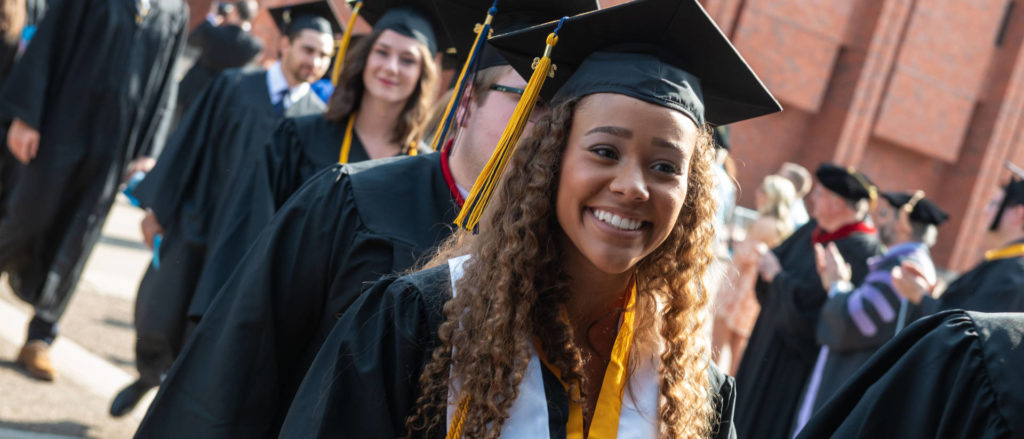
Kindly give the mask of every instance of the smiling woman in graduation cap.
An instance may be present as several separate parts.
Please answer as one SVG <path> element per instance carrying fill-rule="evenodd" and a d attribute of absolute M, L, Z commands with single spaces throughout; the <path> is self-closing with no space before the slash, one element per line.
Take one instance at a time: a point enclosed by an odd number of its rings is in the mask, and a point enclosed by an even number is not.
<path fill-rule="evenodd" d="M 417 437 L 518 437 L 735 437 L 731 422 L 734 392 L 732 381 L 712 366 L 703 330 L 709 306 L 701 281 L 712 256 L 714 201 L 711 180 L 713 148 L 708 124 L 727 124 L 780 110 L 777 103 L 695 0 L 637 0 L 627 4 L 496 37 L 490 41 L 531 81 L 491 161 L 468 197 L 458 223 L 479 233 L 457 233 L 425 270 L 379 281 L 342 316 L 304 381 L 282 430 L 282 437 L 367 437 L 385 431 Z M 551 113 L 540 119 L 521 143 L 517 141 L 538 95 L 552 103 Z M 528 43 L 549 34 L 547 49 Z"/>
<path fill-rule="evenodd" d="M 233 193 L 222 210 L 225 226 L 210 245 L 210 255 L 205 264 L 188 312 L 190 319 L 199 320 L 251 243 L 284 203 L 309 177 L 335 163 L 350 163 L 399 155 L 415 155 L 421 150 L 428 111 L 437 93 L 438 68 L 433 59 L 439 44 L 451 44 L 447 38 L 438 38 L 435 29 L 438 18 L 430 14 L 429 2 L 406 0 L 366 0 L 356 11 L 374 25 L 373 31 L 362 38 L 336 60 L 345 59 L 340 71 L 336 71 L 339 82 L 328 104 L 326 113 L 285 119 L 277 128 L 271 141 L 254 156 L 245 158 L 245 163 L 232 178 Z"/>

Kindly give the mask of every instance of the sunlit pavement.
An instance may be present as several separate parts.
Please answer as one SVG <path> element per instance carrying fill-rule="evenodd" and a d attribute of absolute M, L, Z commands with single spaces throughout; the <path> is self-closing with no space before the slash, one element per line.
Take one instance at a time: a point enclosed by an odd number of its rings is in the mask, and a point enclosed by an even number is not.
<path fill-rule="evenodd" d="M 134 357 L 133 303 L 138 283 L 149 261 L 150 251 L 142 244 L 139 229 L 142 212 L 119 197 L 108 219 L 100 241 L 87 264 L 77 290 L 60 325 L 60 336 L 51 348 L 51 356 L 60 375 L 54 384 L 31 379 L 14 361 L 23 342 L 27 323 L 33 313 L 31 307 L 22 302 L 10 291 L 5 277 L 0 284 L 0 439 L 130 438 L 134 432 L 152 398 L 152 394 L 132 413 L 116 420 L 108 415 L 109 404 L 116 393 L 135 378 Z"/>

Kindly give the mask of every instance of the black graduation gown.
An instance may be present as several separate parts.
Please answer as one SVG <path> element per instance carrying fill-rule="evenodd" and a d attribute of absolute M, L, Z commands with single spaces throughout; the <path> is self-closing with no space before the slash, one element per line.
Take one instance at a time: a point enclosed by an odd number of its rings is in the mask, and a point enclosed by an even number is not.
<path fill-rule="evenodd" d="M 64 310 L 113 202 L 126 162 L 159 147 L 161 124 L 170 122 L 174 99 L 173 68 L 184 42 L 188 8 L 179 0 L 152 0 L 148 14 L 137 23 L 134 0 L 67 0 L 51 5 L 25 52 L 5 82 L 0 95 L 0 118 L 5 126 L 15 117 L 40 131 L 39 155 L 29 164 L 5 168 L 5 181 L 14 181 L 3 190 L 4 209 L 0 224 L 0 269 L 8 272 L 13 290 L 21 297 L 36 306 L 38 316 L 54 323 Z"/>
<path fill-rule="evenodd" d="M 990 314 L 960 311 L 948 311 L 922 319 L 908 327 L 876 353 L 846 386 L 815 415 L 798 437 L 802 439 L 829 438 L 1024 438 L 1024 375 L 1020 372 L 1024 365 L 1024 313 Z"/>
<path fill-rule="evenodd" d="M 0 39 L 0 85 L 3 85 L 4 80 L 16 61 L 17 55 L 21 40 L 21 34 L 11 42 L 5 39 Z M 37 26 L 44 16 L 47 6 L 47 0 L 25 0 L 25 27 L 32 26 Z M 55 4 L 57 0 L 48 0 Z M 0 144 L 4 141 L 0 139 Z M 6 139 L 5 135 L 2 139 Z"/>
<path fill-rule="evenodd" d="M 339 155 L 345 132 L 345 124 L 328 121 L 319 114 L 284 119 L 275 131 L 271 142 L 252 155 L 241 158 L 247 163 L 236 173 L 229 184 L 231 195 L 222 205 L 224 224 L 208 244 L 208 256 L 202 270 L 188 312 L 189 319 L 199 320 L 249 247 L 277 211 L 298 188 L 314 174 L 338 162 Z M 354 134 L 350 148 L 349 164 L 370 159 L 358 136 Z"/>
<path fill-rule="evenodd" d="M 811 236 L 818 223 L 814 219 L 800 228 L 773 250 L 783 269 L 770 284 L 758 279 L 755 291 L 761 308 L 736 376 L 737 385 L 739 390 L 736 411 L 737 430 L 750 437 L 767 438 L 788 438 L 791 433 L 790 427 L 807 379 L 815 362 L 819 347 L 815 338 L 820 310 L 827 298 L 815 266 Z M 875 234 L 855 233 L 842 239 L 834 241 L 843 257 L 852 266 L 852 284 L 859 285 L 868 272 L 867 259 L 883 252 Z"/>
<path fill-rule="evenodd" d="M 227 25 L 215 26 L 204 19 L 188 37 L 188 44 L 199 48 L 200 53 L 194 64 L 186 73 L 180 82 L 178 98 L 178 111 L 185 111 L 202 91 L 205 86 L 220 72 L 227 69 L 241 67 L 254 61 L 263 49 L 263 45 L 260 39 L 236 25 Z"/>
<path fill-rule="evenodd" d="M 451 296 L 449 269 L 447 264 L 401 277 L 389 277 L 382 279 L 360 297 L 337 323 L 306 376 L 295 398 L 280 434 L 280 438 L 336 438 L 340 437 L 385 438 L 401 437 L 406 433 L 405 420 L 412 412 L 419 393 L 419 378 L 434 349 L 439 343 L 436 331 L 444 320 L 443 305 Z M 735 393 L 734 381 L 712 366 L 708 371 L 719 422 L 716 438 L 737 437 L 732 422 Z M 542 366 L 549 411 L 548 422 L 551 439 L 565 438 L 569 412 L 569 398 L 553 372 Z M 434 430 L 430 438 L 444 438 L 446 426 Z M 425 437 L 421 432 L 412 437 Z"/>
<path fill-rule="evenodd" d="M 159 269 L 150 266 L 140 283 L 136 305 L 137 357 L 143 379 L 161 375 L 183 343 L 186 313 L 205 260 L 207 237 L 215 235 L 224 221 L 220 207 L 231 193 L 228 183 L 232 175 L 239 172 L 245 156 L 262 147 L 277 122 L 269 96 L 266 69 L 229 69 L 219 75 L 190 109 L 175 131 L 154 168 L 136 188 L 135 195 L 143 205 L 153 210 L 164 229 L 163 242 L 160 248 L 161 264 Z M 326 106 L 310 92 L 288 109 L 300 114 L 321 112 Z"/>
<path fill-rule="evenodd" d="M 947 287 L 946 291 L 937 299 L 927 296 L 922 298 L 921 307 L 927 315 L 941 310 L 958 309 L 986 312 L 1024 312 L 1024 257 L 1012 257 L 982 262 L 971 270 L 963 274 Z"/>
<path fill-rule="evenodd" d="M 284 205 L 249 250 L 209 308 L 166 378 L 136 437 L 200 438 L 245 437 L 275 437 L 299 383 L 338 317 L 370 283 L 380 276 L 409 269 L 415 261 L 450 235 L 458 208 L 446 183 L 438 153 L 333 166 L 315 175 Z"/>

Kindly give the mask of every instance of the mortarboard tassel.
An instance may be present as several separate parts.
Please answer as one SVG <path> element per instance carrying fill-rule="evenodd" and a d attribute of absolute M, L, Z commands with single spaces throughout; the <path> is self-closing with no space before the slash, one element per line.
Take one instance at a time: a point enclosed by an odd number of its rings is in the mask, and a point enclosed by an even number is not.
<path fill-rule="evenodd" d="M 475 230 L 486 205 L 499 181 L 508 161 L 515 149 L 522 133 L 534 108 L 542 86 L 552 70 L 551 51 L 558 42 L 558 34 L 567 17 L 563 17 L 552 33 L 547 36 L 544 56 L 534 61 L 533 72 L 507 126 L 494 152 L 472 188 L 455 222 L 458 226 L 471 231 Z"/>
<path fill-rule="evenodd" d="M 877 187 L 867 181 L 858 174 L 854 167 L 851 166 L 846 169 L 850 176 L 852 176 L 868 191 L 869 195 L 869 211 L 874 211 L 877 203 Z"/>
<path fill-rule="evenodd" d="M 352 8 L 352 13 L 345 29 L 342 37 L 338 44 L 334 61 L 334 65 L 331 78 L 332 85 L 337 86 L 343 66 L 345 57 L 352 35 L 352 30 L 355 25 L 355 22 L 363 2 L 362 0 L 357 0 Z"/>
<path fill-rule="evenodd" d="M 479 57 L 484 43 L 490 36 L 493 18 L 497 11 L 498 0 L 494 1 L 482 26 L 478 24 L 475 30 L 477 35 L 461 71 L 439 126 L 435 131 L 435 135 L 431 143 L 431 148 L 436 151 L 440 149 L 442 143 L 446 138 L 454 116 L 454 109 L 458 108 L 458 105 L 465 90 L 468 73 L 474 71 L 473 67 Z"/>

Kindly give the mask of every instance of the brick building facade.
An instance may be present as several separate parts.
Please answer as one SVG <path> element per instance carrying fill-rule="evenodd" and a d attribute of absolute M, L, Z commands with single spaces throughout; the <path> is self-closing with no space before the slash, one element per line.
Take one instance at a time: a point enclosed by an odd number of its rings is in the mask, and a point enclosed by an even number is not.
<path fill-rule="evenodd" d="M 813 170 L 821 160 L 854 166 L 868 174 L 884 190 L 922 190 L 951 214 L 951 221 L 940 228 L 939 242 L 933 252 L 938 265 L 961 271 L 975 264 L 985 247 L 983 210 L 994 190 L 1011 175 L 1002 167 L 1006 159 L 1024 165 L 1024 6 L 1015 0 L 701 0 L 711 15 L 730 37 L 786 109 L 780 114 L 736 124 L 732 129 L 733 156 L 737 159 L 742 205 L 753 205 L 753 190 L 762 178 L 789 160 Z M 276 32 L 264 10 L 254 30 L 268 42 L 269 53 L 275 53 Z M 209 0 L 193 0 L 193 18 L 201 18 Z M 345 22 L 349 16 L 343 0 L 334 0 Z M 292 3 L 296 0 L 263 0 L 263 6 Z M 602 0 L 603 7 L 623 3 L 629 0 Z"/>
<path fill-rule="evenodd" d="M 884 190 L 922 190 L 951 214 L 951 221 L 942 226 L 934 255 L 938 265 L 961 271 L 975 264 L 985 248 L 1000 243 L 985 243 L 983 209 L 998 185 L 1010 178 L 1002 163 L 1007 160 L 1024 165 L 1024 6 L 1013 0 L 701 0 L 710 14 L 730 37 L 786 109 L 779 114 L 734 125 L 732 133 L 733 155 L 738 162 L 738 179 L 743 189 L 741 205 L 753 205 L 753 187 L 788 160 L 813 170 L 822 160 L 852 165 L 868 174 Z M 602 0 L 603 7 L 627 0 Z"/>

